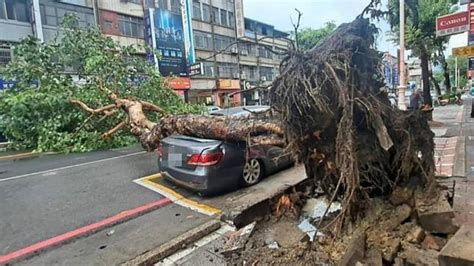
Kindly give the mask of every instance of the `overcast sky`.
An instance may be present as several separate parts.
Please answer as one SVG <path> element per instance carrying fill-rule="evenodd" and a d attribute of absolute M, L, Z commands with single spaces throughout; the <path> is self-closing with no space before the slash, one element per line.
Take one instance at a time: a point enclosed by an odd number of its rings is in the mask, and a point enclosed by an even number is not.
<path fill-rule="evenodd" d="M 338 24 L 352 21 L 364 8 L 369 2 L 369 0 L 244 0 L 244 16 L 274 25 L 278 30 L 288 31 L 293 29 L 291 24 L 290 15 L 294 21 L 297 17 L 296 8 L 303 13 L 301 23 L 301 27 L 308 27 L 317 28 L 322 26 L 329 21 L 334 21 Z M 386 33 L 389 29 L 388 23 L 381 21 L 377 25 L 382 31 L 378 39 L 377 45 L 379 50 L 384 51 L 389 51 L 394 55 L 396 55 L 397 46 L 387 40 Z M 467 41 L 467 34 L 462 34 L 451 37 L 450 46 L 447 52 L 450 55 L 452 47 L 457 47 L 466 45 Z M 385 9 L 387 0 L 383 0 Z"/>

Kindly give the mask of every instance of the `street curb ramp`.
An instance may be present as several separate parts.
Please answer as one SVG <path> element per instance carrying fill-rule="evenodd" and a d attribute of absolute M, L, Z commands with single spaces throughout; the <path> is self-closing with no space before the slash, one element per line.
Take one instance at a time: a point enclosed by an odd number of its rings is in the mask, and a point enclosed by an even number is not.
<path fill-rule="evenodd" d="M 120 265 L 127 266 L 138 265 L 142 266 L 153 265 L 157 263 L 167 257 L 171 255 L 200 239 L 213 232 L 217 230 L 221 227 L 221 223 L 216 220 L 211 220 L 188 231 L 166 243 L 163 244 L 156 248 L 149 250 L 145 252 L 133 259 L 123 263 Z"/>

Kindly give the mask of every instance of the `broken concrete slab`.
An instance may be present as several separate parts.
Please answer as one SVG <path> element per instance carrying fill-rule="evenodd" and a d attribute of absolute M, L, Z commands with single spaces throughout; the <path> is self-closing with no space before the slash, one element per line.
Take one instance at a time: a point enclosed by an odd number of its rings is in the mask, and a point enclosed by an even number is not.
<path fill-rule="evenodd" d="M 397 186 L 392 193 L 389 199 L 389 200 L 393 205 L 397 206 L 405 203 L 406 204 L 413 206 L 413 200 L 414 190 L 407 187 L 399 187 Z"/>
<path fill-rule="evenodd" d="M 397 207 L 393 217 L 390 217 L 390 219 L 386 220 L 382 226 L 382 229 L 384 229 L 384 231 L 391 231 L 398 227 L 401 223 L 409 218 L 411 214 L 411 210 L 413 210 L 406 204 L 404 204 Z"/>
<path fill-rule="evenodd" d="M 432 235 L 433 234 L 431 234 L 426 235 L 426 236 L 421 244 L 422 248 L 426 250 L 430 249 L 434 250 L 439 251 L 444 247 L 447 241 L 447 239 Z"/>
<path fill-rule="evenodd" d="M 383 259 L 390 262 L 394 260 L 401 247 L 401 241 L 399 238 L 393 237 L 387 239 L 382 247 L 382 255 Z"/>
<path fill-rule="evenodd" d="M 415 227 L 411 229 L 409 233 L 407 235 L 406 240 L 411 243 L 415 244 L 419 244 L 423 240 L 425 236 L 425 232 L 424 231 L 421 227 L 416 225 Z"/>
<path fill-rule="evenodd" d="M 438 259 L 440 266 L 457 265 L 461 266 L 468 265 L 474 265 L 474 225 L 463 225 L 456 233 L 448 242 L 444 247 L 439 254 Z"/>
<path fill-rule="evenodd" d="M 354 265 L 358 262 L 363 261 L 365 254 L 365 250 L 366 236 L 365 232 L 361 231 L 360 231 L 353 234 L 351 239 L 347 246 L 347 248 L 345 253 L 341 259 L 338 264 L 340 266 L 345 266 Z"/>
<path fill-rule="evenodd" d="M 307 180 L 306 172 L 303 165 L 299 165 L 280 172 L 265 179 L 253 186 L 234 192 L 222 196 L 201 200 L 207 204 L 220 208 L 224 212 L 220 220 L 232 222 L 236 227 L 240 227 L 253 221 L 254 221 L 256 216 L 263 216 L 270 213 L 271 209 L 269 200 L 284 193 L 290 189 Z"/>
<path fill-rule="evenodd" d="M 375 266 L 383 266 L 382 253 L 381 251 L 375 248 L 370 248 L 366 253 L 366 257 L 364 261 L 364 265 Z"/>
<path fill-rule="evenodd" d="M 453 219 L 455 216 L 454 212 L 445 196 L 440 194 L 437 199 L 431 200 L 428 204 L 426 199 L 421 195 L 417 195 L 416 203 L 416 207 L 419 220 L 421 227 L 427 231 L 434 233 L 440 233 L 447 234 L 454 233 L 459 229 L 454 223 Z"/>
<path fill-rule="evenodd" d="M 246 226 L 235 232 L 231 233 L 228 239 L 225 243 L 222 251 L 220 253 L 226 257 L 230 257 L 233 253 L 234 254 L 243 250 L 256 225 L 256 221 Z"/>
<path fill-rule="evenodd" d="M 424 250 L 419 248 L 415 245 L 407 243 L 403 243 L 403 251 L 399 255 L 398 259 L 407 262 L 403 264 L 414 265 L 438 265 L 437 257 L 439 252 L 431 249 L 429 250 Z"/>
<path fill-rule="evenodd" d="M 271 243 L 276 241 L 281 247 L 286 248 L 290 248 L 303 241 L 307 235 L 307 234 L 299 229 L 295 221 L 285 220 L 287 219 L 283 219 L 276 223 L 275 223 L 269 231 L 265 233 L 266 242 Z"/>

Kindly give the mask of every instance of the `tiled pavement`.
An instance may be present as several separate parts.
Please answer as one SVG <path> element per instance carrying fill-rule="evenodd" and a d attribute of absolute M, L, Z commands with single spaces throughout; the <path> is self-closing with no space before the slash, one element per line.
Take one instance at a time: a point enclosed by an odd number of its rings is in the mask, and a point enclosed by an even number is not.
<path fill-rule="evenodd" d="M 436 175 L 441 176 L 453 176 L 453 172 L 455 163 L 456 150 L 459 142 L 459 137 L 451 137 L 447 138 L 437 137 L 434 139 L 435 145 L 435 155 Z"/>

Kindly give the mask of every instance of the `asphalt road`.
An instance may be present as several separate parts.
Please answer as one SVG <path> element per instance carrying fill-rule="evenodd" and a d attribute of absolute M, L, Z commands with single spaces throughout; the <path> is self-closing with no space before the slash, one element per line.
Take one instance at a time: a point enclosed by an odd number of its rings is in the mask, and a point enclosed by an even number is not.
<path fill-rule="evenodd" d="M 143 152 L 138 146 L 126 149 L 80 154 L 58 155 L 52 155 L 34 159 L 14 161 L 0 161 L 0 255 L 9 253 L 19 249 L 83 226 L 91 224 L 129 209 L 135 208 L 162 198 L 159 194 L 133 183 L 132 180 L 156 173 L 156 154 Z M 156 210 L 163 212 L 161 216 L 175 216 L 176 211 L 169 207 Z M 190 215 L 183 212 L 183 216 Z"/>

